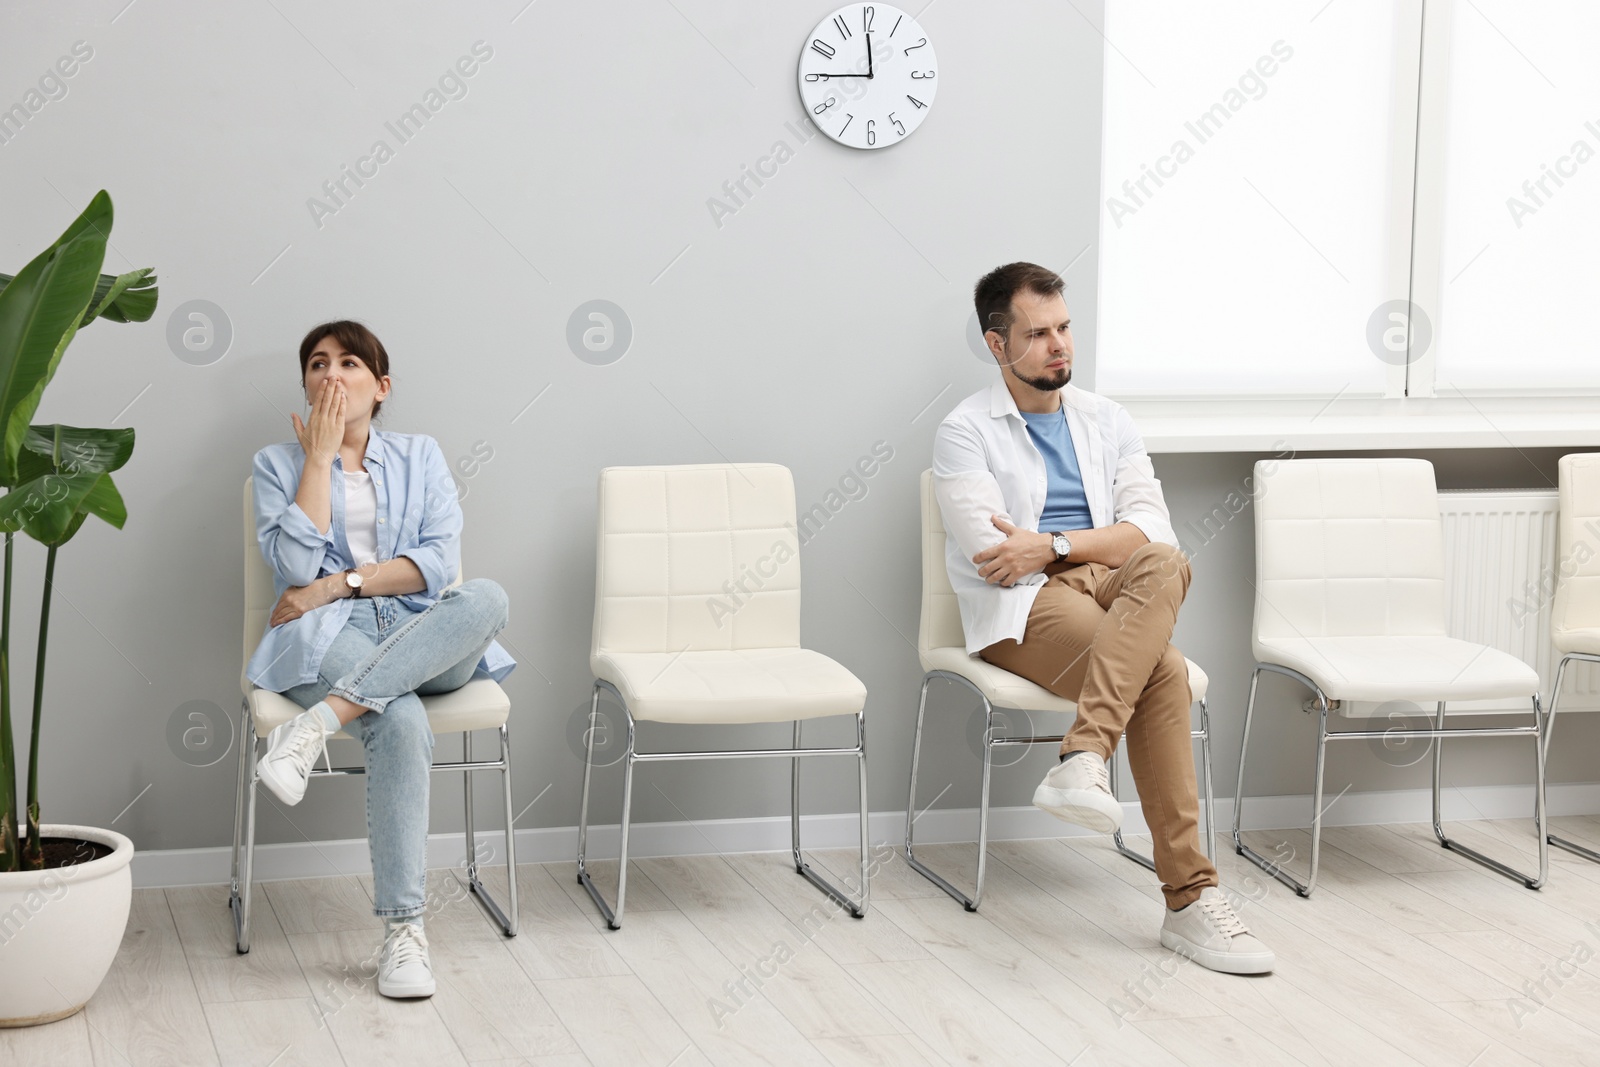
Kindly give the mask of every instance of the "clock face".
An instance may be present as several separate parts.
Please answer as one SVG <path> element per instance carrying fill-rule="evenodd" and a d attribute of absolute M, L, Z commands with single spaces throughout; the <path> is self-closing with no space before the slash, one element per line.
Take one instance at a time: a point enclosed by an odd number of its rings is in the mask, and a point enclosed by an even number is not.
<path fill-rule="evenodd" d="M 802 47 L 798 68 L 799 94 L 814 124 L 842 145 L 863 149 L 879 149 L 898 143 L 916 129 L 927 115 L 936 96 L 938 68 L 932 43 L 915 19 L 897 8 L 882 4 L 851 4 L 840 9 L 818 24 Z"/>

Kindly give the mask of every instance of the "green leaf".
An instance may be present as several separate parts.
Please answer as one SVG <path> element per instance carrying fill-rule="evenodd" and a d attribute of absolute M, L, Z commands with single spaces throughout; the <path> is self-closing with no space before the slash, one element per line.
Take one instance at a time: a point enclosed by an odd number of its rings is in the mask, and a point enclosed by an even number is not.
<path fill-rule="evenodd" d="M 80 328 L 97 317 L 116 322 L 144 322 L 151 318 L 158 302 L 157 278 L 152 268 L 143 268 L 123 275 L 100 274 L 90 308 L 79 324 Z M 0 273 L 0 291 L 14 279 L 12 275 Z M 111 292 L 120 282 L 121 288 L 115 293 Z"/>
<path fill-rule="evenodd" d="M 98 280 L 113 215 L 110 197 L 102 190 L 56 242 L 24 267 L 0 293 L 0 426 L 5 434 L 0 457 L 0 483 L 10 487 L 16 483 L 18 452 L 43 392 L 91 302 Z"/>
<path fill-rule="evenodd" d="M 51 424 L 31 426 L 19 456 L 17 499 L 0 498 L 0 532 L 21 530 L 45 545 L 63 545 L 72 539 L 90 513 L 98 516 L 119 530 L 126 521 L 126 508 L 108 473 L 121 468 L 131 456 L 135 437 L 134 428 L 97 429 Z M 57 511 L 72 505 L 87 479 L 88 488 L 71 512 Z"/>
<path fill-rule="evenodd" d="M 87 516 L 92 514 L 118 529 L 122 529 L 128 516 L 125 503 L 109 474 L 103 474 L 83 500 L 81 507 L 60 543 L 70 540 Z"/>
<path fill-rule="evenodd" d="M 45 545 L 58 544 L 79 507 L 104 474 L 96 472 L 69 474 L 51 472 L 13 488 L 0 501 L 0 532 L 23 532 Z"/>
<path fill-rule="evenodd" d="M 88 515 L 85 511 L 79 511 L 73 518 L 69 524 L 60 542 L 64 544 L 72 539 L 87 519 Z"/>
<path fill-rule="evenodd" d="M 131 428 L 85 428 L 54 424 L 37 424 L 30 427 L 23 441 L 23 451 L 19 455 L 19 473 L 31 478 L 51 469 L 65 469 L 71 472 L 107 472 L 121 469 L 131 456 L 135 441 L 135 430 Z M 55 452 L 59 433 L 59 455 Z"/>
<path fill-rule="evenodd" d="M 98 429 L 49 424 L 30 427 L 18 459 L 19 485 L 0 499 L 0 532 L 23 532 L 46 546 L 61 546 L 74 536 L 89 513 L 120 529 L 126 521 L 126 507 L 108 473 L 125 465 L 133 450 L 135 433 L 132 428 Z"/>
<path fill-rule="evenodd" d="M 118 322 L 142 322 L 150 319 L 157 305 L 158 291 L 153 268 L 142 268 L 137 270 L 116 276 L 101 274 L 88 311 L 79 324 L 80 328 L 99 317 Z"/>

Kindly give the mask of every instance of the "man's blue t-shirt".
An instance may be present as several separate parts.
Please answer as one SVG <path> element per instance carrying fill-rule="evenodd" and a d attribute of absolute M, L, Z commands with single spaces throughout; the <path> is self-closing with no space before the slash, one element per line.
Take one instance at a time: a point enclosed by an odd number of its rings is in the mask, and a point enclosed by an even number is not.
<path fill-rule="evenodd" d="M 1030 436 L 1044 458 L 1047 468 L 1047 500 L 1037 528 L 1041 532 L 1066 531 L 1086 529 L 1093 526 L 1081 472 L 1063 406 L 1053 413 L 1041 414 L 1019 412 L 1026 422 Z"/>

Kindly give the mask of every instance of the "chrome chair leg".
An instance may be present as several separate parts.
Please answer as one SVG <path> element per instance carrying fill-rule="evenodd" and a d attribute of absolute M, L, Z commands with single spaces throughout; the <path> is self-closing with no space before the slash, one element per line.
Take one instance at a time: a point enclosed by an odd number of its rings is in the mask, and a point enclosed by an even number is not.
<path fill-rule="evenodd" d="M 255 838 L 258 746 L 247 697 L 242 704 L 238 782 L 236 796 L 234 867 L 229 903 L 233 916 L 237 954 L 247 954 L 250 949 L 251 902 L 253 881 L 253 857 Z"/>
<path fill-rule="evenodd" d="M 799 758 L 795 757 L 790 759 L 791 769 L 791 820 L 792 858 L 797 873 L 805 875 L 808 869 L 802 855 L 800 844 L 800 811 Z M 792 749 L 799 750 L 802 746 L 802 721 L 796 720 L 793 724 L 793 734 Z"/>
<path fill-rule="evenodd" d="M 610 682 L 596 680 L 591 703 L 591 728 L 587 736 L 585 768 L 580 813 L 577 876 L 611 929 L 620 929 L 625 907 L 634 766 L 641 762 L 759 758 L 788 758 L 791 763 L 791 814 L 792 852 L 797 871 L 857 918 L 866 915 L 867 893 L 869 838 L 866 780 L 864 710 L 856 714 L 856 745 L 848 748 L 802 749 L 800 723 L 796 720 L 793 745 L 787 749 L 725 750 L 681 752 L 637 752 L 634 718 L 620 692 Z M 857 758 L 860 795 L 861 874 L 863 883 L 859 901 L 854 901 L 819 875 L 805 862 L 799 839 L 799 797 L 798 762 L 803 756 L 850 755 Z M 595 885 L 586 865 L 588 806 L 594 759 L 595 735 L 592 725 L 597 718 L 600 688 L 608 689 L 624 709 L 627 726 L 619 852 L 618 889 L 614 911 Z"/>
<path fill-rule="evenodd" d="M 982 899 L 986 869 L 993 758 L 995 743 L 995 710 L 992 704 L 985 700 L 986 727 L 982 749 L 983 759 L 979 813 L 979 827 L 976 883 L 970 910 L 976 911 Z"/>
<path fill-rule="evenodd" d="M 585 733 L 586 754 L 582 782 L 578 831 L 577 866 L 578 881 L 581 885 L 585 883 L 586 867 L 587 823 L 594 752 L 594 737 L 598 706 L 599 686 L 597 682 L 592 688 L 591 711 Z"/>
<path fill-rule="evenodd" d="M 960 903 L 969 911 L 976 911 L 974 902 L 949 882 L 917 859 L 915 852 L 914 829 L 915 823 L 921 814 L 917 809 L 917 789 L 921 747 L 928 691 L 931 682 L 940 676 L 938 672 L 929 672 L 923 677 L 915 723 L 906 819 L 905 854 L 909 866 L 932 882 Z"/>
<path fill-rule="evenodd" d="M 474 817 L 473 784 L 471 772 L 464 772 L 462 776 L 464 807 L 464 827 L 465 865 L 470 881 L 476 881 L 476 849 Z M 472 762 L 472 731 L 463 731 L 463 763 Z"/>
<path fill-rule="evenodd" d="M 918 707 L 914 723 L 914 732 L 908 791 L 908 802 L 906 808 L 905 851 L 908 861 L 915 863 L 914 854 L 914 827 L 918 814 L 916 810 L 916 794 L 920 757 L 920 749 L 928 686 L 931 679 L 930 675 L 925 675 L 921 683 Z"/>
<path fill-rule="evenodd" d="M 906 858 L 909 866 L 928 879 L 971 912 L 977 911 L 982 895 L 987 847 L 987 815 L 994 732 L 994 708 L 980 690 L 965 678 L 950 672 L 936 670 L 925 673 L 922 683 L 914 734 L 912 769 L 907 808 Z M 915 857 L 914 824 L 920 814 L 916 809 L 918 772 L 928 690 L 931 683 L 939 679 L 962 684 L 975 693 L 982 702 L 985 714 L 985 730 L 982 748 L 983 766 L 980 797 L 978 854 L 975 890 L 971 897 Z"/>
<path fill-rule="evenodd" d="M 989 802 L 992 774 L 992 752 L 997 745 L 1061 743 L 1059 735 L 1016 738 L 997 737 L 995 730 L 995 709 L 979 689 L 967 679 L 951 672 L 935 670 L 926 673 L 922 681 L 915 724 L 906 820 L 906 858 L 909 866 L 927 878 L 970 911 L 976 911 L 982 898 L 987 852 Z M 931 682 L 940 679 L 963 684 L 982 701 L 985 717 L 982 776 L 980 790 L 978 850 L 975 889 L 970 897 L 915 856 L 914 825 L 920 814 L 916 809 L 918 776 L 928 691 Z M 1200 700 L 1202 729 L 1191 733 L 1191 737 L 1202 740 L 1209 853 L 1215 859 L 1214 804 L 1209 744 L 1209 721 L 1206 701 Z M 1154 872 L 1154 861 L 1127 848 L 1118 831 L 1113 838 L 1119 852 Z M 1116 792 L 1117 766 L 1115 756 L 1111 764 L 1112 788 Z"/>
<path fill-rule="evenodd" d="M 1534 736 L 1536 765 L 1535 800 L 1535 819 L 1538 836 L 1539 870 L 1537 877 L 1532 877 L 1482 853 L 1448 838 L 1442 826 L 1442 751 L 1443 737 L 1438 737 L 1434 751 L 1432 785 L 1433 831 L 1442 848 L 1460 854 L 1514 881 L 1520 881 L 1529 889 L 1538 890 L 1548 878 L 1548 847 L 1550 842 L 1547 825 L 1545 775 L 1545 750 L 1548 737 L 1548 724 L 1543 719 L 1539 694 L 1533 694 L 1532 699 L 1535 723 L 1540 728 Z M 1436 731 L 1444 731 L 1445 702 L 1439 701 L 1436 713 Z"/>
<path fill-rule="evenodd" d="M 1534 726 L 1525 727 L 1445 729 L 1446 703 L 1438 701 L 1434 727 L 1415 730 L 1328 730 L 1329 698 L 1312 679 L 1292 669 L 1275 664 L 1258 663 L 1253 670 L 1246 712 L 1235 801 L 1233 836 L 1235 851 L 1304 897 L 1309 897 L 1315 886 L 1319 865 L 1327 743 L 1332 740 L 1364 741 L 1422 738 L 1434 739 L 1432 790 L 1433 830 L 1442 847 L 1465 856 L 1532 889 L 1538 889 L 1548 877 L 1548 844 L 1545 777 L 1545 749 L 1549 737 L 1548 720 L 1542 715 L 1539 695 L 1533 694 Z M 1319 718 L 1309 879 L 1302 883 L 1284 870 L 1281 864 L 1265 858 L 1243 844 L 1241 837 L 1243 783 L 1259 675 L 1264 670 L 1296 678 L 1317 696 Z M 1534 740 L 1536 763 L 1535 796 L 1535 818 L 1539 839 L 1539 874 L 1534 878 L 1446 837 L 1442 822 L 1442 742 L 1449 737 L 1487 737 L 1491 736 L 1524 736 Z"/>
<path fill-rule="evenodd" d="M 791 757 L 791 810 L 792 856 L 796 871 L 855 918 L 864 918 L 867 910 L 868 876 L 868 841 L 864 747 L 864 715 L 857 714 L 857 748 L 862 751 L 859 757 L 861 841 L 859 902 L 851 900 L 849 896 L 817 873 L 805 860 L 801 849 L 800 828 L 800 812 L 799 757 Z M 802 749 L 802 720 L 795 720 L 793 731 L 793 750 Z"/>
<path fill-rule="evenodd" d="M 630 713 L 627 724 L 627 739 L 624 763 L 623 803 L 621 817 L 617 903 L 614 911 L 596 887 L 586 866 L 588 807 L 593 762 L 599 694 L 602 687 L 610 689 L 620 702 L 620 693 L 607 683 L 597 680 L 592 691 L 591 715 L 586 740 L 586 756 L 580 815 L 577 867 L 578 879 L 598 908 L 610 929 L 619 929 L 625 906 L 628 837 L 630 824 L 632 781 L 634 766 L 634 725 Z"/>
<path fill-rule="evenodd" d="M 469 893 L 474 896 L 489 918 L 499 926 L 506 937 L 516 936 L 516 880 L 512 818 L 509 793 L 509 747 L 506 727 L 503 723 L 500 728 L 501 772 L 506 791 L 506 844 L 508 864 L 508 905 L 512 911 L 509 917 L 499 906 L 482 882 L 479 874 L 475 832 L 475 810 L 473 800 L 472 768 L 463 769 L 464 797 L 464 841 L 466 850 L 465 871 Z M 463 731 L 463 764 L 472 764 L 472 731 Z"/>
<path fill-rule="evenodd" d="M 1153 872 L 1156 868 L 1152 857 L 1133 850 L 1125 844 L 1120 827 L 1112 833 L 1115 850 L 1125 857 Z M 1114 751 L 1109 766 L 1110 788 L 1114 799 L 1120 803 L 1120 766 L 1122 753 Z"/>
<path fill-rule="evenodd" d="M 1546 724 L 1543 741 L 1546 761 L 1548 760 L 1548 749 L 1559 703 L 1564 674 L 1570 661 L 1577 660 L 1592 662 L 1600 662 L 1600 656 L 1578 653 L 1567 653 L 1560 661 L 1546 717 Z M 1546 839 L 1548 843 L 1596 863 L 1600 863 L 1600 853 L 1585 846 L 1552 834 L 1547 834 Z"/>
<path fill-rule="evenodd" d="M 620 826 L 616 914 L 607 921 L 611 929 L 619 929 L 625 905 L 625 898 L 628 869 L 628 849 L 631 826 L 631 800 L 635 768 L 634 749 L 634 733 L 630 720 L 624 764 L 624 780 Z"/>
<path fill-rule="evenodd" d="M 1318 688 L 1318 742 L 1314 783 L 1311 852 L 1308 878 L 1302 896 L 1309 897 L 1314 888 L 1320 864 L 1320 838 L 1324 813 L 1325 776 L 1327 745 L 1329 735 L 1328 726 L 1329 702 L 1325 694 Z"/>
<path fill-rule="evenodd" d="M 867 755 L 865 749 L 865 723 L 864 710 L 857 715 L 858 772 L 860 855 L 860 914 L 864 916 L 869 905 L 870 891 L 870 817 L 867 775 Z"/>
<path fill-rule="evenodd" d="M 506 867 L 508 883 L 508 924 L 505 931 L 508 936 L 516 936 L 519 928 L 519 910 L 513 801 L 508 723 L 502 723 L 499 730 L 503 766 L 501 774 L 505 808 L 505 837 Z"/>
<path fill-rule="evenodd" d="M 244 737 L 240 735 L 237 763 L 236 801 L 232 843 L 230 899 L 237 894 L 239 887 L 241 860 L 244 796 L 246 785 L 246 759 L 244 749 L 245 742 Z M 246 700 L 242 705 L 240 717 L 241 723 L 249 718 L 248 703 Z"/>
<path fill-rule="evenodd" d="M 500 759 L 473 765 L 471 732 L 463 732 L 463 762 L 432 765 L 429 773 L 460 770 L 463 776 L 467 884 L 469 891 L 508 937 L 517 935 L 518 911 L 508 725 L 500 724 Z M 233 915 L 237 953 L 244 954 L 250 949 L 250 924 L 257 799 L 257 771 L 261 745 L 256 737 L 247 696 L 241 705 L 239 771 L 237 785 L 232 870 L 229 905 Z M 477 858 L 471 776 L 475 770 L 500 769 L 502 776 L 506 817 L 506 838 L 509 916 L 502 910 L 479 878 Z M 338 768 L 331 771 L 313 770 L 310 777 L 341 776 L 365 773 L 363 768 Z"/>
<path fill-rule="evenodd" d="M 1315 885 L 1318 866 L 1322 809 L 1321 801 L 1325 771 L 1328 701 L 1326 696 L 1310 678 L 1287 668 L 1258 663 L 1252 672 L 1241 744 L 1239 768 L 1235 792 L 1232 837 L 1235 851 L 1303 897 L 1309 897 Z M 1282 865 L 1261 855 L 1243 843 L 1241 833 L 1244 792 L 1243 787 L 1250 735 L 1260 673 L 1265 670 L 1286 674 L 1299 680 L 1315 693 L 1319 704 L 1319 726 L 1314 797 L 1312 854 L 1308 881 L 1302 882 L 1284 870 Z"/>

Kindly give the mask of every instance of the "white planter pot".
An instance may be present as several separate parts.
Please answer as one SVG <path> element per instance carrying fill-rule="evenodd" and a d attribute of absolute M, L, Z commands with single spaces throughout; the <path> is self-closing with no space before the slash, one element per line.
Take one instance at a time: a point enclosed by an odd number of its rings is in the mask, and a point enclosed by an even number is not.
<path fill-rule="evenodd" d="M 86 840 L 113 848 L 113 854 L 75 865 L 41 871 L 0 873 L 0 1027 L 28 1026 L 51 1022 L 74 1014 L 89 1001 L 106 975 L 123 939 L 130 908 L 132 841 L 113 831 L 78 825 L 47 824 L 42 827 L 43 836 Z"/>

